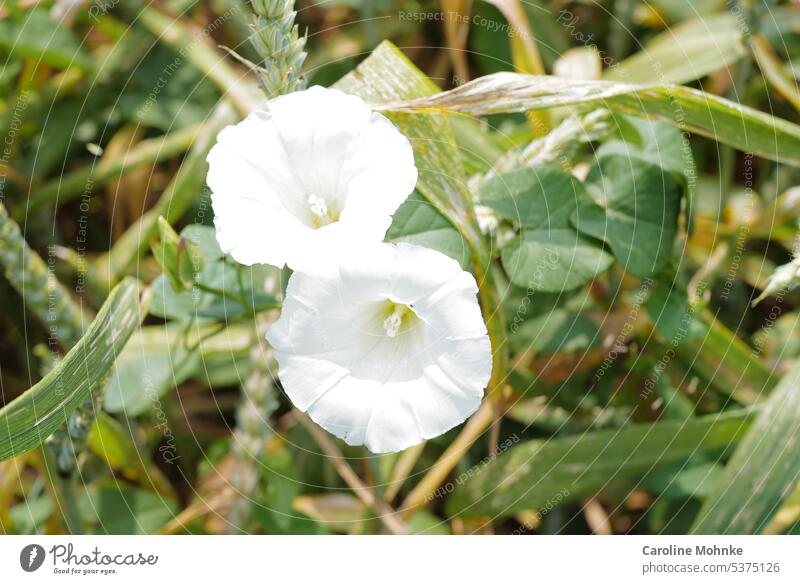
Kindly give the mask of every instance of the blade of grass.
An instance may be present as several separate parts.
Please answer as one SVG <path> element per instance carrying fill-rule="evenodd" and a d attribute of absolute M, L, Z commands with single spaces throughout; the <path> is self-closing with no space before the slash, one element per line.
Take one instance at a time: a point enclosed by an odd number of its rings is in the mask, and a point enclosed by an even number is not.
<path fill-rule="evenodd" d="M 77 198 L 83 194 L 87 194 L 104 185 L 110 180 L 146 164 L 151 164 L 172 158 L 183 153 L 190 148 L 196 139 L 203 131 L 205 124 L 199 124 L 162 136 L 144 140 L 128 151 L 125 157 L 111 160 L 103 160 L 98 164 L 83 168 L 65 176 L 59 177 L 45 184 L 29 197 L 27 205 L 17 207 L 14 211 L 14 218 L 21 221 L 27 213 L 48 204 L 61 205 Z"/>
<path fill-rule="evenodd" d="M 568 106 L 604 107 L 627 114 L 659 120 L 759 156 L 800 167 L 800 126 L 754 109 L 696 89 L 672 85 L 639 85 L 602 81 L 583 81 L 544 76 L 525 75 L 503 72 L 480 78 L 452 90 L 408 101 L 377 105 L 378 109 L 389 112 L 445 113 L 449 112 L 476 115 L 509 113 Z"/>
<path fill-rule="evenodd" d="M 352 469 L 328 435 L 322 430 L 303 413 L 296 410 L 295 417 L 306 429 L 320 446 L 329 460 L 334 466 L 337 472 L 364 504 L 372 507 L 386 527 L 390 532 L 396 535 L 411 534 L 410 530 L 398 515 L 397 511 L 393 510 L 384 500 L 376 495 L 375 491 L 366 485 Z"/>
<path fill-rule="evenodd" d="M 778 382 L 771 369 L 754 353 L 752 349 L 709 312 L 705 310 L 699 313 L 695 321 L 700 328 L 693 336 L 677 346 L 675 350 L 679 359 L 704 379 L 708 381 L 720 392 L 731 397 L 740 403 L 747 405 L 755 403 L 770 393 Z"/>
<path fill-rule="evenodd" d="M 800 89 L 796 80 L 792 74 L 788 72 L 785 66 L 767 40 L 762 36 L 754 36 L 749 43 L 756 61 L 764 76 L 779 94 L 792 104 L 796 109 L 800 110 Z"/>
<path fill-rule="evenodd" d="M 126 279 L 113 290 L 85 334 L 49 374 L 34 386 L 0 410 L 0 460 L 21 454 L 39 445 L 66 421 L 70 413 L 87 398 L 109 372 L 117 356 L 144 316 L 150 296 L 149 289 L 142 290 L 134 279 Z"/>
<path fill-rule="evenodd" d="M 609 484 L 634 479 L 657 467 L 681 461 L 698 451 L 715 452 L 726 449 L 743 437 L 754 416 L 750 409 L 725 414 L 706 416 L 685 421 L 668 421 L 649 424 L 633 424 L 618 429 L 589 432 L 580 435 L 546 440 L 535 440 L 520 444 L 501 454 L 493 461 L 475 468 L 468 478 L 456 486 L 445 507 L 449 515 L 473 515 L 505 517 L 524 510 L 541 508 L 560 493 L 559 501 L 570 501 L 592 495 Z"/>
<path fill-rule="evenodd" d="M 206 29 L 202 30 L 185 22 L 179 17 L 170 17 L 149 4 L 123 0 L 122 7 L 132 20 L 142 24 L 149 32 L 168 45 L 194 65 L 214 83 L 218 86 L 225 96 L 244 117 L 261 106 L 261 93 L 257 85 L 249 81 L 248 77 L 229 66 L 225 55 L 214 46 L 209 33 L 212 25 L 215 29 L 221 27 L 229 16 L 225 17 L 234 7 L 218 18 Z"/>
<path fill-rule="evenodd" d="M 785 500 L 791 495 L 800 477 L 800 376 L 800 363 L 796 363 L 784 376 L 727 464 L 723 475 L 713 493 L 706 501 L 690 531 L 696 534 L 758 534 L 764 529 Z"/>

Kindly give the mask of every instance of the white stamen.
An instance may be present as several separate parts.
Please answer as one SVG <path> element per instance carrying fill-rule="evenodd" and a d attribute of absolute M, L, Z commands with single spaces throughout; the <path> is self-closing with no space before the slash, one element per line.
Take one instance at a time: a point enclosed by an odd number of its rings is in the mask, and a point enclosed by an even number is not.
<path fill-rule="evenodd" d="M 398 307 L 389 317 L 384 320 L 383 326 L 388 337 L 392 338 L 396 337 L 402 323 L 402 317 L 400 314 L 400 308 Z"/>
<path fill-rule="evenodd" d="M 313 194 L 308 197 L 307 202 L 313 214 L 320 218 L 324 218 L 328 216 L 328 208 L 325 199 Z"/>

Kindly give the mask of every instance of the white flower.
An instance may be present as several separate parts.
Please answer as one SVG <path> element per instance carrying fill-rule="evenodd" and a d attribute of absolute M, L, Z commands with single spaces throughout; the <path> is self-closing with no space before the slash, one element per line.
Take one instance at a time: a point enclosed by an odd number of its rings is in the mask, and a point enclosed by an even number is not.
<path fill-rule="evenodd" d="M 256 111 L 239 124 L 223 129 L 208 156 L 209 169 L 207 181 L 211 191 L 218 240 L 222 249 L 240 263 L 248 265 L 263 263 L 281 267 L 285 264 L 296 269 L 315 259 L 320 250 L 328 250 L 346 240 L 377 242 L 382 240 L 391 222 L 391 216 L 414 189 L 417 173 L 410 143 L 385 117 L 375 112 L 360 98 L 332 89 L 314 87 L 270 100 L 267 111 Z"/>
<path fill-rule="evenodd" d="M 462 270 L 456 261 L 436 251 L 408 244 L 376 244 L 341 256 L 327 267 L 291 275 L 281 316 L 267 334 L 279 366 L 279 377 L 287 394 L 297 408 L 308 413 L 317 424 L 353 445 L 365 444 L 372 452 L 398 451 L 441 434 L 464 421 L 479 406 L 492 369 L 491 347 L 477 300 L 477 288 L 474 276 Z"/>

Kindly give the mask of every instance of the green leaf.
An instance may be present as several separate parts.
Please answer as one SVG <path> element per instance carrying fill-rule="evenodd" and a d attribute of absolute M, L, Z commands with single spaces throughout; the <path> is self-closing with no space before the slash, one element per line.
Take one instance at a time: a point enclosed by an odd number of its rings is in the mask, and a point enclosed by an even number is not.
<path fill-rule="evenodd" d="M 530 319 L 521 325 L 516 332 L 509 335 L 509 341 L 513 351 L 527 350 L 532 349 L 538 354 L 550 354 L 574 352 L 596 347 L 601 344 L 601 332 L 595 323 L 583 315 L 570 313 L 563 310 L 554 310 L 548 314 Z"/>
<path fill-rule="evenodd" d="M 800 126 L 726 99 L 691 88 L 672 85 L 640 85 L 603 81 L 584 81 L 546 76 L 527 75 L 505 72 L 480 78 L 449 91 L 414 100 L 381 105 L 379 109 L 394 112 L 417 112 L 425 114 L 455 112 L 476 115 L 520 112 L 557 107 L 574 106 L 602 107 L 623 113 L 659 120 L 765 158 L 800 166 Z"/>
<path fill-rule="evenodd" d="M 154 257 L 162 268 L 169 279 L 175 291 L 188 290 L 192 287 L 198 274 L 202 271 L 204 262 L 201 250 L 196 244 L 189 239 L 176 233 L 164 217 L 159 217 L 157 221 L 160 240 L 151 244 Z"/>
<path fill-rule="evenodd" d="M 79 40 L 72 32 L 50 17 L 46 9 L 33 9 L 21 13 L 14 18 L 7 20 L 0 20 L 0 48 L 18 57 L 39 61 L 60 69 L 75 67 L 88 70 L 92 65 Z"/>
<path fill-rule="evenodd" d="M 716 488 L 702 508 L 691 530 L 691 533 L 744 535 L 757 534 L 765 527 L 787 497 L 791 495 L 800 477 L 800 362 L 782 378 L 728 463 L 723 475 Z"/>
<path fill-rule="evenodd" d="M 38 383 L 19 397 L 0 410 L 0 461 L 21 454 L 39 445 L 66 421 L 70 413 L 87 398 L 109 371 L 131 335 L 135 331 L 146 312 L 146 307 L 150 297 L 149 291 L 141 291 L 136 280 L 127 278 L 114 288 L 87 332 L 59 364 Z"/>
<path fill-rule="evenodd" d="M 592 168 L 587 179 L 587 186 L 594 195 L 597 203 L 578 208 L 572 215 L 572 222 L 580 232 L 606 241 L 625 271 L 634 276 L 649 277 L 662 270 L 671 258 L 674 240 L 677 234 L 681 195 L 680 187 L 672 177 L 657 166 L 638 158 L 618 156 L 602 156 Z"/>
<path fill-rule="evenodd" d="M 640 158 L 658 166 L 678 177 L 686 184 L 695 178 L 696 171 L 691 148 L 681 132 L 673 126 L 666 124 L 623 115 L 614 117 L 618 127 L 628 126 L 628 130 L 624 140 L 612 140 L 604 143 L 597 149 L 596 157 L 600 158 L 607 155 L 616 154 L 622 156 Z"/>
<path fill-rule="evenodd" d="M 278 306 L 278 299 L 262 291 L 265 278 L 276 271 L 271 267 L 259 265 L 248 267 L 235 266 L 225 261 L 215 261 L 206 266 L 198 276 L 198 283 L 212 291 L 202 290 L 196 287 L 190 290 L 175 291 L 165 274 L 157 277 L 152 286 L 154 298 L 150 306 L 150 313 L 161 318 L 184 322 L 195 319 L 205 322 L 210 321 L 224 322 Z M 239 286 L 240 270 L 243 288 Z"/>
<path fill-rule="evenodd" d="M 140 457 L 131 437 L 131 428 L 126 428 L 111 416 L 102 410 L 98 411 L 88 437 L 88 447 L 110 465 L 113 469 L 123 469 L 138 462 Z"/>
<path fill-rule="evenodd" d="M 663 123 L 620 115 L 615 117 L 617 126 L 621 128 L 627 126 L 629 130 L 623 140 L 612 140 L 601 145 L 597 152 L 597 158 L 614 154 L 621 156 L 640 158 L 658 166 L 670 173 L 681 185 L 686 195 L 685 212 L 688 218 L 689 230 L 693 229 L 695 192 L 698 172 L 691 147 L 687 139 L 679 129 Z"/>
<path fill-rule="evenodd" d="M 547 292 L 558 292 L 572 290 L 585 284 L 607 270 L 613 263 L 613 257 L 593 241 L 580 235 L 572 228 L 537 231 L 526 231 L 503 247 L 501 254 L 502 263 L 512 282 L 519 286 Z"/>
<path fill-rule="evenodd" d="M 198 220 L 205 216 L 208 210 L 209 193 L 203 189 L 208 167 L 206 160 L 208 153 L 215 142 L 217 134 L 226 126 L 234 123 L 238 120 L 229 103 L 222 101 L 190 141 L 192 145 L 170 183 L 153 207 L 146 212 L 124 232 L 107 255 L 100 258 L 96 263 L 106 265 L 112 283 L 119 277 L 133 269 L 141 254 L 145 253 L 149 240 L 157 233 L 157 218 L 162 215 L 174 224 L 192 204 L 198 204 Z M 194 226 L 190 225 L 182 233 L 203 247 L 204 243 L 197 239 L 197 235 L 193 230 Z M 204 253 L 205 260 L 212 261 L 212 253 Z M 210 229 L 213 237 L 213 228 L 205 228 Z M 202 237 L 207 237 L 205 232 Z"/>
<path fill-rule="evenodd" d="M 571 437 L 530 441 L 511 448 L 483 467 L 465 482 L 457 486 L 447 502 L 448 515 L 484 515 L 496 518 L 509 516 L 519 511 L 541 509 L 558 494 L 567 492 L 562 501 L 570 501 L 594 494 L 611 484 L 636 479 L 656 468 L 683 460 L 699 452 L 715 452 L 723 450 L 740 439 L 752 420 L 753 414 L 746 410 L 698 418 L 688 421 L 630 425 L 620 429 L 593 432 Z"/>
<path fill-rule="evenodd" d="M 166 326 L 142 327 L 133 335 L 124 349 L 119 355 L 115 364 L 114 374 L 110 378 L 104 392 L 104 408 L 111 413 L 123 412 L 130 417 L 135 417 L 151 409 L 167 391 L 186 380 L 200 370 L 201 361 L 199 351 L 187 349 L 183 338 L 175 334 Z"/>
<path fill-rule="evenodd" d="M 667 341 L 674 342 L 676 346 L 681 342 L 687 339 L 692 331 L 691 327 L 694 317 L 686 291 L 674 282 L 662 280 L 653 287 L 645 304 L 645 309 L 656 329 Z"/>
<path fill-rule="evenodd" d="M 131 74 L 124 91 L 120 96 L 118 110 L 129 122 L 159 129 L 165 132 L 170 132 L 204 122 L 220 98 L 219 92 L 214 86 L 196 67 L 189 63 L 186 54 L 181 54 L 159 43 L 143 57 Z"/>
<path fill-rule="evenodd" d="M 414 149 L 419 178 L 417 187 L 435 207 L 460 228 L 467 226 L 471 198 L 467 185 L 467 180 L 451 127 L 446 116 L 435 113 L 421 115 L 401 112 L 387 112 L 387 116 L 411 142 Z M 353 71 L 336 83 L 335 87 L 343 91 L 357 95 L 374 104 L 384 104 L 427 97 L 439 93 L 439 88 L 423 73 L 392 43 L 385 41 Z"/>
<path fill-rule="evenodd" d="M 199 247 L 205 262 L 209 263 L 223 258 L 224 254 L 219 246 L 216 236 L 216 232 L 214 227 L 197 224 L 192 224 L 185 227 L 181 232 L 181 237 L 190 240 Z"/>
<path fill-rule="evenodd" d="M 655 79 L 662 83 L 687 83 L 728 67 L 747 54 L 736 15 L 726 12 L 693 19 L 669 28 L 648 42 L 641 51 L 619 63 L 611 65 L 607 71 L 606 79 L 635 83 L 645 83 Z"/>
<path fill-rule="evenodd" d="M 600 243 L 583 236 L 570 224 L 570 217 L 579 206 L 590 202 L 582 184 L 569 174 L 554 167 L 541 166 L 521 169 L 493 177 L 481 186 L 480 201 L 498 214 L 523 226 L 519 236 L 504 245 L 501 251 L 502 265 L 515 285 L 537 291 L 556 292 L 574 289 L 590 281 L 611 266 L 613 259 L 603 248 Z"/>
<path fill-rule="evenodd" d="M 179 510 L 177 504 L 149 491 L 115 484 L 107 484 L 96 490 L 92 490 L 81 501 L 81 512 L 87 522 L 95 524 L 94 532 L 98 534 L 119 535 L 129 535 L 154 534 L 177 514 Z"/>
<path fill-rule="evenodd" d="M 722 477 L 723 467 L 713 462 L 706 462 L 698 464 L 681 463 L 658 469 L 654 472 L 647 475 L 642 481 L 642 486 L 655 493 L 668 499 L 681 500 L 692 498 L 699 498 L 704 499 L 710 496 Z"/>
<path fill-rule="evenodd" d="M 471 253 L 469 245 L 463 237 L 444 216 L 423 197 L 415 191 L 400 207 L 395 214 L 385 239 L 388 242 L 406 242 L 437 250 L 457 260 L 465 268 L 470 265 Z"/>

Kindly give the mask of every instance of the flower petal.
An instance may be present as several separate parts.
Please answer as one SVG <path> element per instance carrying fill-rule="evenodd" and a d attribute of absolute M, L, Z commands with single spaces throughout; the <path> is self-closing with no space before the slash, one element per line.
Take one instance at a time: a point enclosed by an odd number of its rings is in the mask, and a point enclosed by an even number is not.
<path fill-rule="evenodd" d="M 285 263 L 294 269 L 310 269 L 321 262 L 325 256 L 346 246 L 381 242 L 391 222 L 392 215 L 413 190 L 418 177 L 410 142 L 384 117 L 376 113 L 360 98 L 334 89 L 312 88 L 270 100 L 267 111 L 255 112 L 240 123 L 222 130 L 208 157 L 209 167 L 208 178 L 221 249 L 243 264 L 266 263 L 282 267 Z"/>
<path fill-rule="evenodd" d="M 322 427 L 351 444 L 364 444 L 373 452 L 398 451 L 457 426 L 478 408 L 492 369 L 491 348 L 476 297 L 477 287 L 473 276 L 461 270 L 457 263 L 439 252 L 407 244 L 378 244 L 350 251 L 350 255 L 320 269 L 294 272 L 290 280 L 282 313 L 267 335 L 279 364 L 279 377 L 288 396 L 299 409 L 306 411 Z M 390 334 L 385 321 L 392 313 L 411 319 L 399 335 L 396 320 Z M 405 305 L 398 314 L 393 307 Z"/>

